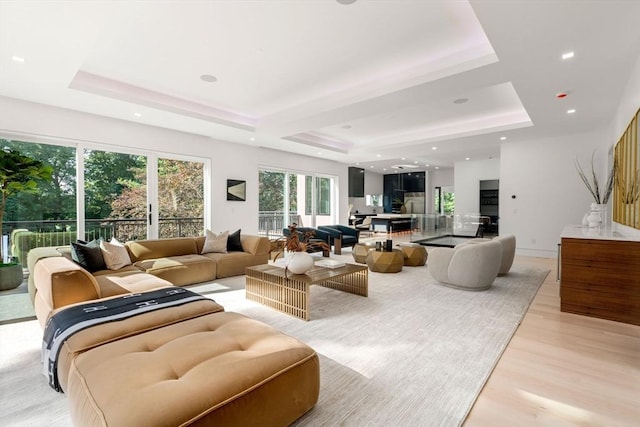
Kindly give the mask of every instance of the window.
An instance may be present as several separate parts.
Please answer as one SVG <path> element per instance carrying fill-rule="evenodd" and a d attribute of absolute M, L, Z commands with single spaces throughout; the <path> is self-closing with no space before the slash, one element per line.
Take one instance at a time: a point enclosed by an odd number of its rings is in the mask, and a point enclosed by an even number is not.
<path fill-rule="evenodd" d="M 13 195 L 8 201 L 4 215 L 3 234 L 11 235 L 11 231 L 15 229 L 24 229 L 47 233 L 40 242 L 41 246 L 65 245 L 76 238 L 76 196 L 77 192 L 76 179 L 76 151 L 75 147 L 43 144 L 5 139 L 0 139 L 3 148 L 7 148 L 18 151 L 22 154 L 43 162 L 53 167 L 52 181 L 45 183 L 40 183 L 34 193 L 22 193 Z"/>
<path fill-rule="evenodd" d="M 284 171 L 260 170 L 259 175 L 259 233 L 266 235 L 282 235 L 282 229 L 295 222 L 300 226 L 311 226 L 324 225 L 335 223 L 335 190 L 333 177 L 310 175 Z"/>
<path fill-rule="evenodd" d="M 46 234 L 38 242 L 38 246 L 64 245 L 78 238 L 89 240 L 99 237 L 106 239 L 115 237 L 120 241 L 162 237 L 195 236 L 204 234 L 205 214 L 205 172 L 207 164 L 205 160 L 166 158 L 158 158 L 157 153 L 127 153 L 102 150 L 100 146 L 66 146 L 1 139 L 2 145 L 50 164 L 54 169 L 52 182 L 39 187 L 36 194 L 21 194 L 11 199 L 4 217 L 7 222 L 4 232 L 9 234 L 13 228 L 22 228 Z M 79 195 L 85 196 L 79 205 L 76 199 Z"/>

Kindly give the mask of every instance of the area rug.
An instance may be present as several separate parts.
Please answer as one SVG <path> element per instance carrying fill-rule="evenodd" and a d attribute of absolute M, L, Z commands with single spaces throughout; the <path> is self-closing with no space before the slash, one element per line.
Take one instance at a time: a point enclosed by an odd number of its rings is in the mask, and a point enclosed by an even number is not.
<path fill-rule="evenodd" d="M 435 282 L 424 267 L 405 267 L 402 272 L 394 274 L 369 273 L 369 297 L 362 297 L 320 287 L 311 287 L 311 319 L 308 323 L 246 299 L 244 293 L 244 275 L 190 287 L 214 299 L 230 311 L 236 311 L 266 323 L 309 344 L 320 354 L 321 384 L 319 403 L 294 424 L 300 426 L 361 426 L 365 425 L 452 426 L 461 424 L 549 271 L 517 264 L 508 275 L 498 278 L 491 289 L 483 292 L 471 292 L 448 288 Z M 0 417 L 0 425 L 70 425 L 64 396 L 51 391 L 40 373 L 39 354 L 39 327 L 35 321 L 0 326 L 0 391 L 5 409 Z"/>

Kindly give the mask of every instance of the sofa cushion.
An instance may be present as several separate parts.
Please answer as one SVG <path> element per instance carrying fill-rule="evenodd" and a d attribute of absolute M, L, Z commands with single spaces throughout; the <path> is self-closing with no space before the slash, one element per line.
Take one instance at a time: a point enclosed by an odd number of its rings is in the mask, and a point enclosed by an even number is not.
<path fill-rule="evenodd" d="M 220 312 L 195 318 L 106 344 L 78 355 L 72 362 L 66 391 L 73 425 L 148 426 L 161 425 L 258 426 L 282 426 L 289 425 L 314 406 L 318 398 L 320 377 L 318 356 L 313 349 L 265 324 L 236 313 Z"/>
<path fill-rule="evenodd" d="M 162 278 L 177 286 L 182 286 L 216 279 L 216 264 L 210 259 L 205 256 L 204 255 L 186 255 L 144 260 L 135 262 L 134 266 L 145 272 Z"/>
<path fill-rule="evenodd" d="M 110 270 L 117 270 L 132 264 L 127 250 L 122 243 L 113 237 L 110 242 L 102 241 L 100 242 L 100 246 L 106 267 Z"/>
<path fill-rule="evenodd" d="M 227 250 L 228 252 L 237 251 L 243 251 L 243 249 L 241 241 L 241 231 L 239 228 L 236 232 L 229 234 L 227 242 Z"/>
<path fill-rule="evenodd" d="M 175 238 L 167 239 L 145 240 L 130 241 L 125 243 L 132 261 L 133 262 L 149 259 L 164 258 L 192 254 L 198 254 L 196 242 L 196 238 Z"/>
<path fill-rule="evenodd" d="M 143 273 L 139 270 L 135 269 L 137 271 L 119 272 L 116 274 L 107 274 L 95 277 L 100 288 L 102 297 L 110 297 L 130 293 L 136 293 L 149 291 L 170 286 L 173 284 L 154 275 Z"/>
<path fill-rule="evenodd" d="M 79 240 L 71 243 L 72 253 L 72 259 L 89 272 L 92 272 L 105 269 L 106 267 L 100 246 L 100 240 L 97 239 L 87 243 Z"/>
<path fill-rule="evenodd" d="M 245 274 L 245 268 L 256 265 L 265 264 L 268 262 L 268 253 L 258 255 L 254 255 L 244 252 L 232 252 L 225 254 L 221 254 L 211 253 L 202 255 L 216 262 L 216 277 L 221 278 L 241 275 Z"/>
<path fill-rule="evenodd" d="M 223 232 L 219 234 L 214 233 L 208 229 L 206 232 L 206 237 L 202 248 L 200 253 L 227 253 L 228 237 L 228 230 Z"/>
<path fill-rule="evenodd" d="M 211 313 L 222 312 L 224 308 L 212 300 L 199 300 L 154 311 L 144 313 L 128 318 L 95 325 L 77 332 L 69 337 L 61 348 L 58 357 L 57 371 L 58 379 L 63 390 L 67 389 L 67 380 L 72 361 L 79 354 L 104 344 L 178 322 Z M 103 298 L 107 300 L 111 298 Z"/>

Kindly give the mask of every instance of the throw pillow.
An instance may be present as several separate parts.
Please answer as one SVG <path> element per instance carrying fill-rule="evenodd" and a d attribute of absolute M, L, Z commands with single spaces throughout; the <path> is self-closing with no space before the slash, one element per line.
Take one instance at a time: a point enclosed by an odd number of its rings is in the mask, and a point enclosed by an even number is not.
<path fill-rule="evenodd" d="M 206 230 L 206 237 L 201 253 L 227 253 L 228 230 L 221 233 L 217 235 L 209 230 Z"/>
<path fill-rule="evenodd" d="M 83 241 L 71 242 L 72 254 L 72 258 L 81 266 L 90 272 L 93 272 L 106 269 L 106 267 L 100 247 L 100 243 L 101 239 L 97 239 L 87 243 L 83 243 Z"/>
<path fill-rule="evenodd" d="M 111 270 L 117 270 L 126 266 L 131 265 L 131 260 L 128 252 L 125 246 L 115 238 L 112 238 L 110 242 L 101 241 L 100 246 L 106 267 Z"/>
<path fill-rule="evenodd" d="M 235 232 L 231 234 L 229 234 L 227 242 L 227 251 L 243 251 L 243 248 L 241 243 L 241 239 L 240 235 L 241 231 L 240 229 Z"/>

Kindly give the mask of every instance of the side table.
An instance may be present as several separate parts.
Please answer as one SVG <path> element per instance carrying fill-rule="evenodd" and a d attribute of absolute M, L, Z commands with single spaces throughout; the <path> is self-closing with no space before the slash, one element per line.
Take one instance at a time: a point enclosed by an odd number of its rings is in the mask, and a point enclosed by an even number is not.
<path fill-rule="evenodd" d="M 394 273 L 399 272 L 402 270 L 404 262 L 404 256 L 402 250 L 394 249 L 391 251 L 382 251 L 372 250 L 368 252 L 366 259 L 366 263 L 370 271 L 384 273 Z"/>

